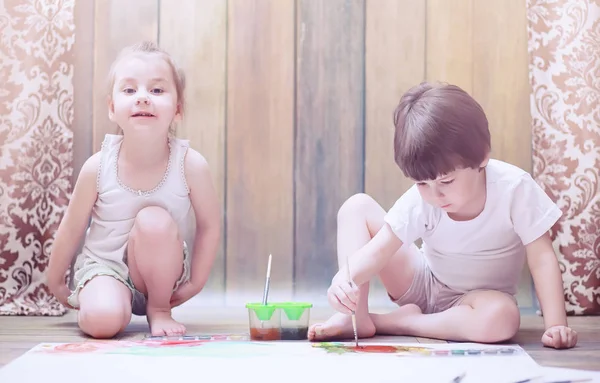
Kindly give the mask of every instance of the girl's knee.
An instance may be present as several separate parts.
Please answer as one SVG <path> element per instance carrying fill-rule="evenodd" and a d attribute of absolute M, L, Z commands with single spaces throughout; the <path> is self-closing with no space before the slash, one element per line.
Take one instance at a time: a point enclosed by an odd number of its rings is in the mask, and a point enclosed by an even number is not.
<path fill-rule="evenodd" d="M 125 329 L 131 318 L 131 310 L 126 307 L 122 307 L 118 305 L 100 305 L 88 306 L 80 310 L 78 319 L 79 325 L 82 331 L 95 338 L 104 339 L 113 337 Z"/>
<path fill-rule="evenodd" d="M 348 198 L 341 206 L 338 212 L 338 221 L 345 219 L 350 216 L 362 215 L 366 216 L 368 211 L 374 207 L 378 206 L 377 202 L 373 198 L 367 194 L 363 193 L 357 193 Z"/>
<path fill-rule="evenodd" d="M 166 238 L 164 237 L 172 237 L 176 238 L 178 234 L 177 226 L 171 215 L 164 209 L 157 206 L 151 206 L 140 210 L 136 216 L 132 232 L 132 236 L 142 236 L 146 240 L 163 242 Z"/>

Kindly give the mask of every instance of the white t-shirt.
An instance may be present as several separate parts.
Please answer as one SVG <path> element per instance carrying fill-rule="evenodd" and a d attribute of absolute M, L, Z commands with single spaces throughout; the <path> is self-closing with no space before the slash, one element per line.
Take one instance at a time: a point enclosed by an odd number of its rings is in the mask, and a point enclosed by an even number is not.
<path fill-rule="evenodd" d="M 404 244 L 411 244 L 421 237 L 423 243 L 423 253 L 434 276 L 442 283 L 455 290 L 465 292 L 476 289 L 492 289 L 505 292 L 512 295 L 516 294 L 521 273 L 526 257 L 525 246 L 543 235 L 558 221 L 562 212 L 527 172 L 513 165 L 497 160 L 490 160 L 486 168 L 486 188 L 487 196 L 484 209 L 480 215 L 470 221 L 456 221 L 450 218 L 444 210 L 426 203 L 421 197 L 416 185 L 412 187 L 398 200 L 385 216 L 385 220 Z"/>

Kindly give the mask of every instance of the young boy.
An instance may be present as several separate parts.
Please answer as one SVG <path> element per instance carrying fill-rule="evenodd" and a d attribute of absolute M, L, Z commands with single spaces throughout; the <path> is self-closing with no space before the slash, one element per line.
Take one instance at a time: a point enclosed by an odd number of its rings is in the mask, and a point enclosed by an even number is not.
<path fill-rule="evenodd" d="M 459 341 L 488 343 L 506 341 L 515 335 L 520 325 L 520 316 L 515 297 L 522 268 L 526 259 L 531 271 L 544 316 L 546 330 L 541 339 L 545 347 L 572 348 L 577 343 L 577 333 L 567 326 L 561 274 L 548 232 L 562 213 L 527 172 L 504 162 L 489 158 L 491 146 L 487 119 L 480 105 L 463 90 L 455 86 L 423 83 L 408 91 L 402 98 L 394 114 L 395 134 L 395 161 L 404 174 L 416 182 L 394 205 L 387 214 L 369 195 L 354 195 L 344 203 L 338 214 L 338 254 L 340 269 L 328 290 L 328 301 L 339 312 L 324 323 L 311 326 L 309 340 L 323 340 L 354 337 L 349 313 L 355 309 L 359 337 L 371 337 L 377 334 L 417 336 Z M 381 278 L 390 298 L 400 307 L 387 314 L 369 313 L 367 299 L 370 280 L 377 275 Z M 351 283 L 346 278 L 346 257 L 349 257 Z M 423 243 L 421 250 L 413 244 L 419 237 Z"/>

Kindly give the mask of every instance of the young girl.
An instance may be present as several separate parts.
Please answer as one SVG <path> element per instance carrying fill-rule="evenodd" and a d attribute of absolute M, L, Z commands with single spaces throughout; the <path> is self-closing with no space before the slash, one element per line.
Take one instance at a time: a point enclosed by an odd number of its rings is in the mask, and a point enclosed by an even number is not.
<path fill-rule="evenodd" d="M 152 43 L 142 43 L 124 49 L 112 66 L 110 73 L 109 119 L 118 125 L 123 134 L 106 136 L 99 151 L 86 161 L 77 180 L 69 206 L 57 232 L 51 254 L 48 275 L 49 288 L 60 302 L 69 307 L 79 309 L 78 322 L 81 330 L 95 338 L 110 338 L 122 331 L 129 324 L 132 314 L 147 316 L 152 335 L 177 335 L 185 333 L 185 327 L 172 318 L 171 310 L 199 293 L 207 281 L 215 257 L 220 234 L 220 211 L 209 168 L 204 158 L 188 146 L 188 142 L 174 137 L 173 126 L 183 115 L 185 82 L 183 74 L 170 56 Z M 75 290 L 71 292 L 65 283 L 64 277 L 84 232 L 85 240 L 82 251 L 75 263 Z"/>
<path fill-rule="evenodd" d="M 308 339 L 353 338 L 353 330 L 348 312 L 355 309 L 359 337 L 370 337 L 376 334 L 408 335 L 457 341 L 496 342 L 511 339 L 520 327 L 520 315 L 515 296 L 524 260 L 528 262 L 544 316 L 546 330 L 541 339 L 545 346 L 560 348 L 575 347 L 578 334 L 567 326 L 560 269 L 548 232 L 561 216 L 561 211 L 525 171 L 501 161 L 489 159 L 491 145 L 487 119 L 480 105 L 460 88 L 453 86 L 436 86 L 424 83 L 408 91 L 402 98 L 395 112 L 395 160 L 405 175 L 416 182 L 387 213 L 369 196 L 362 194 L 353 196 L 343 204 L 338 215 L 338 256 L 341 269 L 334 278 L 328 292 L 329 303 L 339 312 L 325 323 L 312 326 Z M 391 299 L 401 307 L 385 314 L 369 314 L 367 301 L 369 282 L 376 274 L 380 277 Z M 346 278 L 345 257 L 349 257 L 351 281 Z M 424 242 L 421 250 L 413 244 L 419 237 Z"/>

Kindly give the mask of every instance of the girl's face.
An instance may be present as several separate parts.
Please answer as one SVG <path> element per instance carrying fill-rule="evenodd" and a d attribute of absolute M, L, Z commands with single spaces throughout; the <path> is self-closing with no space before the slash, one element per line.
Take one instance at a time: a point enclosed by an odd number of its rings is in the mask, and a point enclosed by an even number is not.
<path fill-rule="evenodd" d="M 155 55 L 144 55 L 138 54 L 124 59 L 115 67 L 112 95 L 109 99 L 109 118 L 123 129 L 124 133 L 133 132 L 137 134 L 168 134 L 169 128 L 173 121 L 181 117 L 180 109 L 177 98 L 176 88 L 170 66 L 165 60 Z"/>

